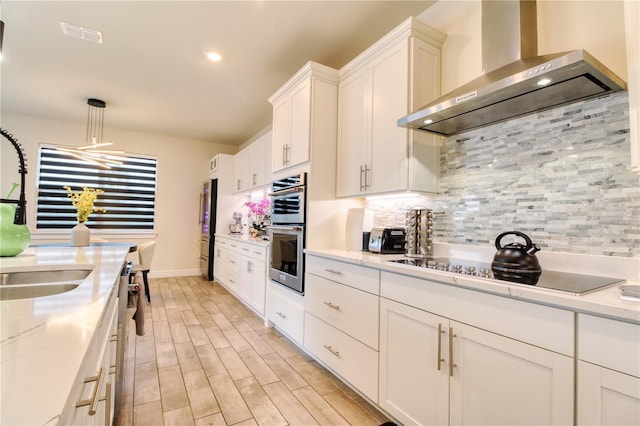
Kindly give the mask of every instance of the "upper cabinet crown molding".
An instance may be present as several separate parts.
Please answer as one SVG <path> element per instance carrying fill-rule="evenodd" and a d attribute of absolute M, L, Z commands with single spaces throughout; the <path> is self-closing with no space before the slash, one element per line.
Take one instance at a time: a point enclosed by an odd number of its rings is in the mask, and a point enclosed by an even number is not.
<path fill-rule="evenodd" d="M 341 68 L 339 72 L 340 79 L 360 68 L 373 56 L 377 54 L 381 51 L 389 48 L 398 42 L 409 37 L 414 36 L 418 37 L 435 47 L 441 48 L 447 36 L 414 17 L 409 17 L 399 25 Z"/>
<path fill-rule="evenodd" d="M 338 84 L 338 76 L 336 70 L 327 66 L 311 61 L 309 61 L 278 89 L 268 100 L 272 104 L 278 101 L 278 99 L 289 92 L 306 79 L 310 78 L 310 77 L 331 83 Z"/>

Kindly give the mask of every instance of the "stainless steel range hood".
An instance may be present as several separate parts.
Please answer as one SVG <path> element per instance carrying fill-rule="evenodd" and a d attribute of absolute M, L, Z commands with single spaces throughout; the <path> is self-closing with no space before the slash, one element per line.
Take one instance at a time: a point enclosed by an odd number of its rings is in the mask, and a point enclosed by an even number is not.
<path fill-rule="evenodd" d="M 482 25 L 483 67 L 485 74 L 397 121 L 399 126 L 413 128 L 446 136 L 508 120 L 519 116 L 626 89 L 626 83 L 584 50 L 578 50 L 542 56 L 537 56 L 537 25 L 535 1 L 497 1 L 483 0 L 482 5 Z"/>

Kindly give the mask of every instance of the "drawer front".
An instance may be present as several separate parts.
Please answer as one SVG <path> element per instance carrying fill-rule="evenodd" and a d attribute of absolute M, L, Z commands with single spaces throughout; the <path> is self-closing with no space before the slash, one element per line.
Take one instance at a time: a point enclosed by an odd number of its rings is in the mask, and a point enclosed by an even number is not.
<path fill-rule="evenodd" d="M 239 253 L 240 251 L 241 243 L 234 241 L 228 241 L 227 244 L 228 249 Z"/>
<path fill-rule="evenodd" d="M 297 295 L 289 295 L 285 293 L 290 290 L 276 288 L 280 284 L 270 283 L 268 285 L 267 317 L 277 328 L 297 343 L 302 344 L 303 340 L 304 322 L 304 309 L 303 305 L 291 299 Z"/>
<path fill-rule="evenodd" d="M 305 269 L 309 273 L 374 294 L 378 295 L 380 287 L 380 270 L 368 268 L 352 264 L 314 256 L 307 256 Z"/>
<path fill-rule="evenodd" d="M 305 298 L 305 308 L 319 318 L 378 351 L 379 337 L 379 297 L 311 274 L 307 276 Z"/>
<path fill-rule="evenodd" d="M 640 378 L 640 330 L 640 325 L 634 324 L 583 314 L 578 314 L 578 358 L 582 360 Z"/>
<path fill-rule="evenodd" d="M 340 376 L 373 401 L 377 403 L 378 399 L 378 352 L 356 340 L 307 312 L 305 316 L 305 322 L 304 333 L 305 337 L 304 346 L 322 362 Z"/>
<path fill-rule="evenodd" d="M 241 276 L 241 268 L 242 266 L 240 258 L 234 255 L 234 253 L 229 253 L 226 260 L 225 275 L 226 284 L 231 287 L 235 292 L 239 291 L 239 288 Z"/>
<path fill-rule="evenodd" d="M 256 245 L 252 244 L 242 244 L 240 247 L 240 252 L 244 255 L 256 260 L 260 260 L 264 261 L 266 257 L 266 247 Z"/>
<path fill-rule="evenodd" d="M 575 353 L 574 345 L 575 329 L 574 313 L 569 311 L 493 295 L 417 278 L 386 272 L 381 273 L 381 296 L 438 315 L 479 328 L 573 357 Z"/>

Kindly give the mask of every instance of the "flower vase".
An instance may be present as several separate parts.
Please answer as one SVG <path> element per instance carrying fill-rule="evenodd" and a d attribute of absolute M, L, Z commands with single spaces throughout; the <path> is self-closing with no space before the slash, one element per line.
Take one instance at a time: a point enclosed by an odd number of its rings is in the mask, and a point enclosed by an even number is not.
<path fill-rule="evenodd" d="M 16 206 L 8 203 L 0 203 L 0 257 L 13 257 L 23 252 L 30 243 L 30 233 L 26 225 L 15 225 L 14 221 Z"/>
<path fill-rule="evenodd" d="M 90 230 L 83 222 L 79 222 L 77 225 L 72 228 L 71 233 L 71 245 L 77 247 L 84 246 L 88 246 L 90 243 Z"/>

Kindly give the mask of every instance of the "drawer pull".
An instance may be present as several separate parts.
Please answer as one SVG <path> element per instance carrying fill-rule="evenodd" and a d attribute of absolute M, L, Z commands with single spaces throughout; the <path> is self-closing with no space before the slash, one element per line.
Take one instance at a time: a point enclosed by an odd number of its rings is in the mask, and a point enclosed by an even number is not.
<path fill-rule="evenodd" d="M 98 394 L 103 382 L 105 378 L 105 372 L 104 367 L 101 367 L 99 371 L 98 375 L 94 376 L 86 377 L 84 383 L 96 382 L 92 395 L 89 399 L 76 402 L 76 407 L 80 407 L 84 406 L 89 405 L 89 410 L 88 414 L 92 417 L 96 413 L 99 400 Z"/>
<path fill-rule="evenodd" d="M 344 274 L 340 271 L 335 270 L 331 269 L 325 269 L 325 271 L 335 275 L 339 275 L 340 276 Z"/>
<path fill-rule="evenodd" d="M 280 316 L 281 318 L 286 319 L 287 317 L 287 315 L 286 315 L 281 312 L 276 312 L 276 315 Z"/>
<path fill-rule="evenodd" d="M 340 352 L 332 348 L 332 346 L 327 345 L 323 345 L 325 349 L 326 349 L 335 356 L 339 358 L 340 358 Z"/>
<path fill-rule="evenodd" d="M 340 307 L 339 305 L 335 305 L 331 302 L 324 301 L 323 303 L 329 307 L 338 311 L 340 311 Z"/>

